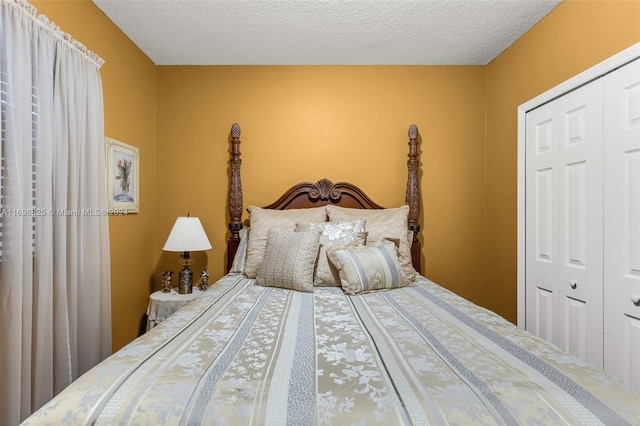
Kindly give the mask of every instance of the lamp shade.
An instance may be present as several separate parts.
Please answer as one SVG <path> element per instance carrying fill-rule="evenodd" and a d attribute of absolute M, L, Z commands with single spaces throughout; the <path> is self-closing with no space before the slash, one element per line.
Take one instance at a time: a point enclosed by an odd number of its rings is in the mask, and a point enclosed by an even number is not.
<path fill-rule="evenodd" d="M 163 248 L 164 251 L 179 252 L 201 251 L 211 249 L 212 247 L 207 237 L 199 218 L 195 217 L 178 217 L 171 231 Z"/>

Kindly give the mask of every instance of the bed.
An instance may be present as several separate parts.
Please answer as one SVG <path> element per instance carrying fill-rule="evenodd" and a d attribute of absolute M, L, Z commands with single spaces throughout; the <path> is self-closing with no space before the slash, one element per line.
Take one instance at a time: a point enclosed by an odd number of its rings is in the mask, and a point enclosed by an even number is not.
<path fill-rule="evenodd" d="M 640 395 L 614 378 L 421 276 L 419 235 L 418 130 L 412 125 L 409 130 L 408 174 L 405 205 L 386 209 L 374 202 L 356 185 L 328 180 L 295 184 L 268 207 L 249 206 L 249 227 L 242 224 L 243 202 L 240 169 L 240 127 L 234 124 L 231 131 L 229 211 L 228 272 L 188 305 L 90 370 L 26 420 L 24 424 L 145 424 L 295 425 L 520 424 L 573 424 L 640 425 Z"/>

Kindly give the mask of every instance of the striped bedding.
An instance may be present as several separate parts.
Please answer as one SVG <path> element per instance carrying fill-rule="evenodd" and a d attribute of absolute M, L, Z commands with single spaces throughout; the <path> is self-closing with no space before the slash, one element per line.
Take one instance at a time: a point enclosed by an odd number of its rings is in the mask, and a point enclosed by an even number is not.
<path fill-rule="evenodd" d="M 339 287 L 317 287 L 312 294 L 258 286 L 252 280 L 228 274 L 187 306 L 88 372 L 29 418 L 24 424 L 122 424 L 143 425 L 180 424 L 263 425 L 319 425 L 492 424 L 600 424 L 611 425 L 640 424 L 640 395 L 609 376 L 520 329 L 496 315 L 465 300 L 420 276 L 415 286 L 347 297 Z"/>

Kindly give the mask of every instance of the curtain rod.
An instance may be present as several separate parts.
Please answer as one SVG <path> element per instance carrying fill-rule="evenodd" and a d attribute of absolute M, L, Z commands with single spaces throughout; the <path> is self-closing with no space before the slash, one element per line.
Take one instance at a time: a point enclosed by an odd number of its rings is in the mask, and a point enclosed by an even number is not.
<path fill-rule="evenodd" d="M 21 11 L 26 14 L 36 23 L 41 27 L 50 32 L 53 36 L 66 43 L 72 48 L 78 51 L 98 68 L 99 68 L 105 63 L 104 59 L 88 49 L 83 44 L 76 40 L 69 34 L 63 31 L 44 14 L 37 15 L 37 8 L 29 3 L 25 0 L 0 0 L 1 2 Z"/>

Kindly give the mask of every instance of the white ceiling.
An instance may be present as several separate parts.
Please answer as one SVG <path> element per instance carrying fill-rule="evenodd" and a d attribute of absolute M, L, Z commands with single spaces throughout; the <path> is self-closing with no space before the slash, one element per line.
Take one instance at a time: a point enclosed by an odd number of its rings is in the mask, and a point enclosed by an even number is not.
<path fill-rule="evenodd" d="M 92 0 L 156 65 L 486 65 L 559 4 L 561 0 Z"/>

